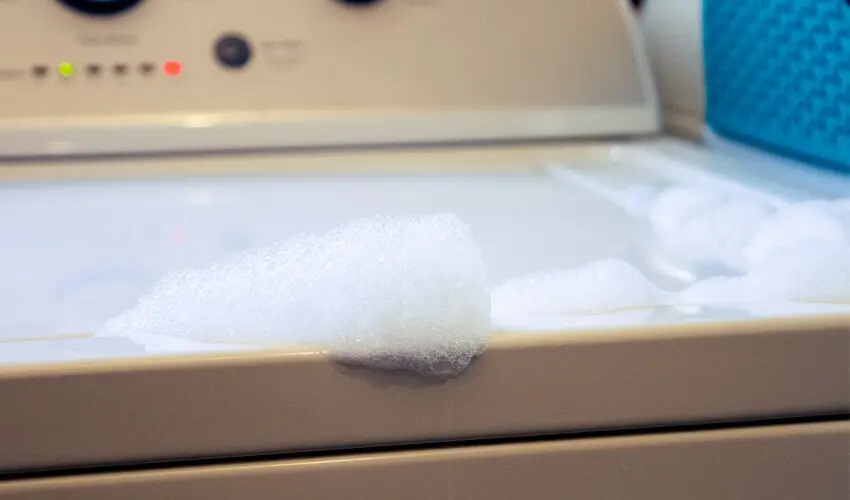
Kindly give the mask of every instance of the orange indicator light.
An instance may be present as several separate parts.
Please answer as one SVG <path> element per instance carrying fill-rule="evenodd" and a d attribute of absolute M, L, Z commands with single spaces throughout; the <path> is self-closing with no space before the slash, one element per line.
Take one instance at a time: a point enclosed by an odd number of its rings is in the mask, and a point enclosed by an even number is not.
<path fill-rule="evenodd" d="M 183 66 L 180 62 L 174 61 L 166 61 L 163 66 L 163 70 L 167 75 L 172 76 L 179 76 L 183 71 Z"/>

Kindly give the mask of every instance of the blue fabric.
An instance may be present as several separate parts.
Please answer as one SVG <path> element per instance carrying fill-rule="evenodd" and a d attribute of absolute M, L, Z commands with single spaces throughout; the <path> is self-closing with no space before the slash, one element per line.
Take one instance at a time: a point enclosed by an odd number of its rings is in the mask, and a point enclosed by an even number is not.
<path fill-rule="evenodd" d="M 850 173 L 850 0 L 703 0 L 703 27 L 707 101 L 706 106 L 707 123 L 717 134 L 787 156 Z"/>

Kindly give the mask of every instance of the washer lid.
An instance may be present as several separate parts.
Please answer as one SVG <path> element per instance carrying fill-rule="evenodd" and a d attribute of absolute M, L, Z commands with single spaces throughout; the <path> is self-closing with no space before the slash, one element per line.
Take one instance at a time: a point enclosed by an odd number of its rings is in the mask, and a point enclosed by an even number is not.
<path fill-rule="evenodd" d="M 165 356 L 127 352 L 127 343 L 92 344 L 106 339 L 73 338 L 0 344 L 0 355 L 10 355 L 19 364 L 0 367 L 0 471 L 43 469 L 389 445 L 833 413 L 850 412 L 850 318 L 845 314 L 781 318 L 752 318 L 716 310 L 690 318 L 661 314 L 649 320 L 640 314 L 619 327 L 581 327 L 544 334 L 502 332 L 461 377 L 440 382 L 338 365 L 312 349 L 228 350 Z M 176 266 L 194 265 L 218 244 L 217 233 L 233 215 L 236 226 L 273 239 L 316 216 L 326 224 L 357 212 L 425 210 L 442 205 L 469 219 L 501 280 L 514 274 L 628 253 L 635 224 L 615 205 L 542 174 L 534 165 L 557 160 L 584 165 L 583 173 L 625 184 L 674 174 L 681 181 L 711 183 L 712 174 L 672 160 L 673 152 L 729 173 L 726 182 L 739 172 L 716 155 L 677 143 L 667 144 L 666 155 L 646 155 L 652 148 L 587 146 L 460 150 L 395 153 L 346 153 L 340 155 L 153 159 L 113 163 L 65 162 L 8 167 L 4 174 L 55 177 L 98 172 L 110 176 L 161 172 L 233 172 L 244 165 L 267 174 L 263 178 L 219 183 L 236 189 L 217 212 L 214 195 L 228 191 L 167 190 L 216 183 L 208 179 L 127 183 L 115 192 L 107 181 L 45 184 L 9 184 L 3 199 L 23 221 L 42 220 L 43 232 L 24 225 L 20 235 L 42 239 L 58 235 L 63 252 L 36 253 L 43 243 L 26 246 L 26 238 L 10 238 L 5 248 L 3 296 L 18 305 L 5 308 L 0 324 L 18 316 L 44 326 L 70 327 L 70 317 L 84 324 L 112 302 L 93 300 L 95 288 L 63 308 L 48 305 L 74 295 L 56 293 L 49 287 L 61 281 L 69 291 L 86 280 L 58 280 L 59 273 L 99 268 L 107 278 L 114 269 L 102 265 L 110 255 L 156 266 L 168 255 Z M 198 247 L 147 247 L 90 224 L 123 214 L 136 226 L 129 236 L 167 244 L 172 223 L 195 229 Z M 359 171 L 366 165 L 393 175 L 351 176 L 337 196 L 311 196 L 336 177 L 315 175 L 320 165 Z M 88 218 L 56 222 L 57 212 L 34 210 L 57 205 L 36 200 L 66 204 L 60 215 L 90 212 Z M 111 300 L 132 289 L 133 281 L 118 273 L 126 287 L 99 289 Z M 314 172 L 313 176 L 270 176 L 294 165 Z M 432 171 L 429 175 L 397 174 L 398 164 Z M 54 356 L 63 363 L 19 363 L 29 355 L 31 360 Z M 180 199 L 186 210 L 157 210 Z M 27 317 L 27 298 L 43 305 Z M 256 203 L 264 214 L 244 215 Z M 791 197 L 795 190 L 772 189 Z M 75 356 L 89 349 L 99 355 Z M 26 268 L 27 259 L 43 268 Z M 298 217 L 267 216 L 294 212 Z M 225 238 L 227 245 L 246 243 Z M 18 276 L 20 287 L 8 286 Z"/>

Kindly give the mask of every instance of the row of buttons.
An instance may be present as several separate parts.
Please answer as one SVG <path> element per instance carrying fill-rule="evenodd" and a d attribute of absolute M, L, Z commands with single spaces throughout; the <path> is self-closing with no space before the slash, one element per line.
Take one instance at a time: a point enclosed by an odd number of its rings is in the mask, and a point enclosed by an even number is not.
<path fill-rule="evenodd" d="M 130 64 L 122 63 L 116 63 L 110 67 L 99 64 L 89 64 L 84 66 L 84 70 L 87 76 L 92 77 L 99 77 L 111 69 L 111 73 L 116 76 L 121 77 L 129 75 L 132 69 Z M 58 75 L 65 78 L 69 78 L 77 75 L 77 67 L 71 63 L 65 62 L 58 65 L 57 70 Z M 173 76 L 179 75 L 182 71 L 182 65 L 174 60 L 163 64 L 163 72 L 168 75 Z M 47 78 L 51 73 L 50 67 L 46 65 L 37 65 L 32 67 L 31 73 L 34 78 L 41 79 Z M 151 76 L 155 74 L 157 70 L 157 65 L 150 62 L 145 62 L 138 65 L 137 70 L 139 74 L 146 76 Z"/>
<path fill-rule="evenodd" d="M 216 41 L 214 48 L 214 54 L 219 63 L 226 68 L 233 69 L 240 69 L 247 65 L 251 58 L 253 50 L 247 39 L 237 34 L 225 34 Z M 79 68 L 71 62 L 62 62 L 57 66 L 56 71 L 59 76 L 67 79 L 76 76 L 79 70 L 83 70 L 88 77 L 96 78 L 111 70 L 112 75 L 119 77 L 124 77 L 130 74 L 133 68 L 129 63 L 117 63 L 110 66 L 94 63 L 88 64 Z M 179 76 L 183 70 L 182 64 L 176 61 L 168 61 L 162 65 L 162 72 L 170 77 Z M 37 79 L 45 79 L 51 75 L 51 65 L 36 65 L 31 68 L 31 76 Z M 144 76 L 153 76 L 157 71 L 157 64 L 150 62 L 144 62 L 137 65 L 137 72 Z"/>

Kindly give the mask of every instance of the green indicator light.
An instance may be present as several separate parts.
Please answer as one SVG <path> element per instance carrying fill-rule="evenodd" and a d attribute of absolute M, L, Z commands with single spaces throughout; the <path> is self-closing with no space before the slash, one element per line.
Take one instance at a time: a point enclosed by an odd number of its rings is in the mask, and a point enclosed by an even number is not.
<path fill-rule="evenodd" d="M 70 78 L 74 75 L 75 71 L 73 64 L 65 62 L 60 63 L 58 68 L 60 75 L 66 78 Z"/>

